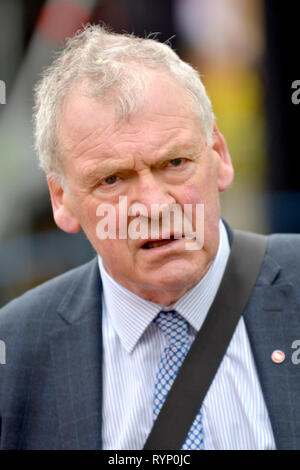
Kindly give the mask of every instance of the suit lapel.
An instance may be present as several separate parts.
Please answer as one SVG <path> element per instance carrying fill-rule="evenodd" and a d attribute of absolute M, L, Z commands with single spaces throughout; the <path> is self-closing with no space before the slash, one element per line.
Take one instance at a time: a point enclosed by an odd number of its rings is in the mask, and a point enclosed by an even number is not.
<path fill-rule="evenodd" d="M 58 308 L 57 321 L 53 330 L 49 332 L 50 340 L 50 347 L 55 385 L 55 394 L 57 398 L 57 407 L 61 445 L 65 449 L 100 449 L 101 445 L 102 380 L 102 344 L 101 315 L 102 309 L 100 292 L 101 288 L 101 282 L 98 268 L 97 259 L 94 259 L 73 283 L 71 287 L 66 293 Z"/>
<path fill-rule="evenodd" d="M 300 447 L 300 426 L 294 417 L 298 408 L 300 383 L 300 375 L 296 365 L 292 363 L 291 358 L 293 351 L 290 346 L 297 337 L 297 331 L 299 331 L 299 305 L 294 305 L 297 294 L 293 285 L 283 278 L 285 276 L 279 276 L 281 269 L 277 262 L 270 256 L 266 255 L 260 276 L 257 282 L 244 315 L 246 325 L 261 385 L 273 430 L 277 449 L 295 449 Z M 283 351 L 286 357 L 283 363 L 274 363 L 271 358 L 272 352 L 277 349 Z"/>

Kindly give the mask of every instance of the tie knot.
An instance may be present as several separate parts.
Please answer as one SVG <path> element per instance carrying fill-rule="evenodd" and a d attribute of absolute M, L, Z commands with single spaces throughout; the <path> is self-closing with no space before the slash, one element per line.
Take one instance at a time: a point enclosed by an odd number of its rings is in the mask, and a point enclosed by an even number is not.
<path fill-rule="evenodd" d="M 170 345 L 177 345 L 189 342 L 188 331 L 188 322 L 179 314 L 173 310 L 171 311 L 160 311 L 156 318 L 155 317 L 154 322 L 158 327 L 165 335 Z"/>

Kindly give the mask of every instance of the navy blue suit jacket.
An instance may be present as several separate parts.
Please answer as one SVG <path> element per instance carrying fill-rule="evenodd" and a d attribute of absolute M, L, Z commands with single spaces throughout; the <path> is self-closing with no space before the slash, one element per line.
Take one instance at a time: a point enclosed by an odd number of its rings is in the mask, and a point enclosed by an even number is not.
<path fill-rule="evenodd" d="M 0 364 L 0 449 L 101 449 L 102 383 L 101 281 L 96 258 L 88 263 L 47 282 L 14 300 L 0 310 L 0 339 L 6 344 L 6 364 Z M 244 313 L 244 317 L 257 369 L 278 449 L 300 449 L 300 365 L 292 363 L 292 343 L 300 337 L 300 237 L 296 235 L 271 235 L 269 239 L 266 253 L 260 274 Z M 271 354 L 276 348 L 285 352 L 287 358 L 280 365 L 271 361 Z"/>

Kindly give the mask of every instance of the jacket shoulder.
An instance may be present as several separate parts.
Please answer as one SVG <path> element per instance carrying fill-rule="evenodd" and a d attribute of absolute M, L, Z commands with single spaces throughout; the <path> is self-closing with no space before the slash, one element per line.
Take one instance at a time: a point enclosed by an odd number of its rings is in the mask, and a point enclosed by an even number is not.
<path fill-rule="evenodd" d="M 287 266 L 291 269 L 296 268 L 300 269 L 300 234 L 273 234 L 269 236 L 267 249 L 267 253 L 271 256 L 282 266 Z"/>
<path fill-rule="evenodd" d="M 18 325 L 40 319 L 41 316 L 48 308 L 51 304 L 52 310 L 56 308 L 63 297 L 76 281 L 77 283 L 81 278 L 84 279 L 90 270 L 93 264 L 97 262 L 95 258 L 93 260 L 47 281 L 34 288 L 29 290 L 20 296 L 14 299 L 0 309 L 0 336 L 6 329 L 17 328 Z"/>
<path fill-rule="evenodd" d="M 270 276 L 273 277 L 273 282 L 284 284 L 285 283 L 289 283 L 295 286 L 300 286 L 300 234 L 270 234 L 268 237 L 264 261 L 262 267 L 261 273 L 259 278 L 259 282 L 270 282 Z"/>

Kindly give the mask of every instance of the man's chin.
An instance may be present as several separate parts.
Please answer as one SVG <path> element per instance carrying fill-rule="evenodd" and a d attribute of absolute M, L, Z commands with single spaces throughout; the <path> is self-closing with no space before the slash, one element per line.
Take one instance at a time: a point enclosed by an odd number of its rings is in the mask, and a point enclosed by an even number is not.
<path fill-rule="evenodd" d="M 145 296 L 152 291 L 157 293 L 157 296 L 171 296 L 179 298 L 181 297 L 200 280 L 202 276 L 202 272 L 206 272 L 205 268 L 201 271 L 198 266 L 196 267 L 185 260 L 172 260 L 165 264 L 159 268 L 151 270 L 151 272 L 146 272 L 142 278 L 141 277 Z M 158 304 L 163 302 L 156 301 Z"/>

